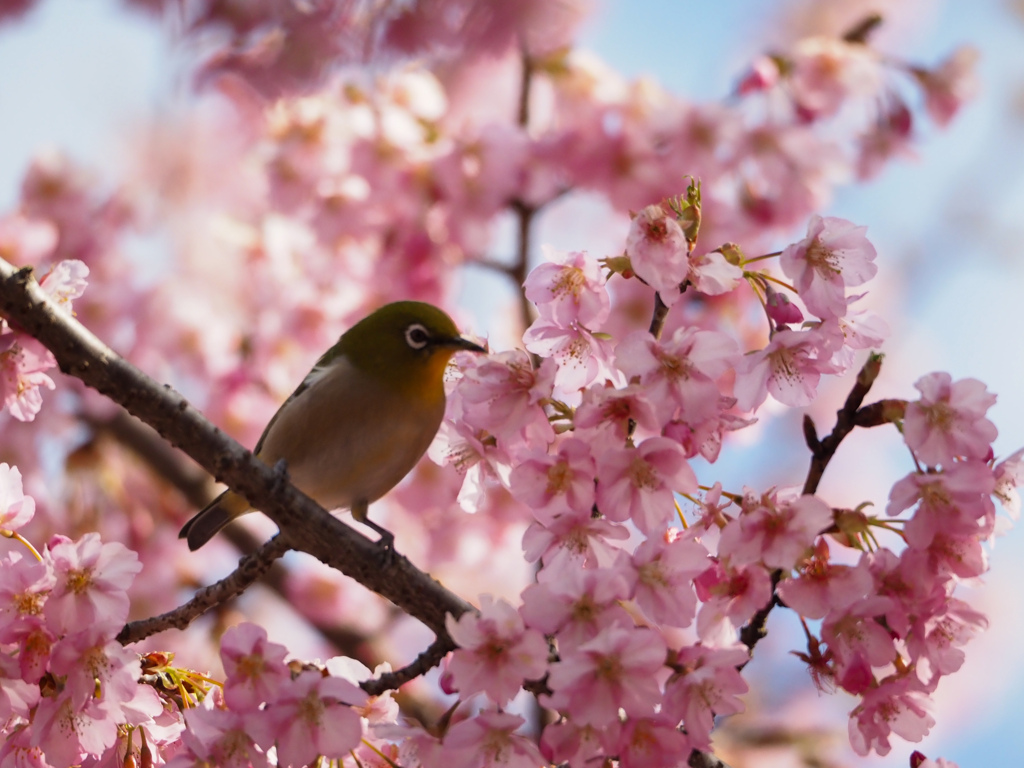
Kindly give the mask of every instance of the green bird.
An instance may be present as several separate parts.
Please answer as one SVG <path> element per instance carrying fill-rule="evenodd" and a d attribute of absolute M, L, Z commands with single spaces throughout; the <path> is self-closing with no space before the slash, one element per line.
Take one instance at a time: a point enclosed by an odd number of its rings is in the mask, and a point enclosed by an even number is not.
<path fill-rule="evenodd" d="M 462 337 L 450 317 L 438 308 L 422 302 L 404 301 L 385 305 L 354 325 L 328 350 L 270 420 L 253 453 L 270 467 L 283 459 L 292 483 L 328 510 L 348 507 L 356 520 L 376 530 L 385 549 L 392 546 L 394 535 L 367 518 L 369 505 L 393 488 L 415 465 L 433 441 L 445 411 L 444 372 L 451 357 L 458 349 L 484 353 L 484 348 Z M 233 519 L 253 510 L 243 496 L 227 490 L 187 522 L 178 536 L 187 539 L 190 550 L 197 550 Z"/>

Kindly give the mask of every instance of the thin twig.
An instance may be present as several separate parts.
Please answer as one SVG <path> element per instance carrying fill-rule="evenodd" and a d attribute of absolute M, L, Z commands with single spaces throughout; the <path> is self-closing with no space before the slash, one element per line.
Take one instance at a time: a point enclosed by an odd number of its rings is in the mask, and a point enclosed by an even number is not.
<path fill-rule="evenodd" d="M 160 615 L 126 624 L 116 638 L 122 645 L 128 645 L 168 629 L 184 629 L 205 612 L 239 595 L 261 576 L 267 572 L 276 560 L 285 554 L 289 548 L 287 540 L 278 533 L 257 551 L 242 558 L 237 568 L 227 577 L 198 591 L 193 598 L 182 606 Z"/>
<path fill-rule="evenodd" d="M 439 665 L 444 656 L 456 648 L 454 643 L 449 637 L 438 639 L 407 666 L 389 673 L 384 673 L 380 677 L 360 683 L 360 687 L 367 693 L 371 695 L 378 695 L 389 690 L 395 690 L 410 681 L 424 674 L 431 669 Z"/>

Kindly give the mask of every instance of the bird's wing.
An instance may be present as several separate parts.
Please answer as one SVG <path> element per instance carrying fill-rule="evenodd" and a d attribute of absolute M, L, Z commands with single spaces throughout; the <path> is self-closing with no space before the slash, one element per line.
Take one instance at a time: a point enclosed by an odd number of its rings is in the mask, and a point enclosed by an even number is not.
<path fill-rule="evenodd" d="M 282 404 L 269 421 L 259 439 L 253 451 L 255 455 L 259 456 L 267 436 L 276 421 L 287 406 L 299 397 L 317 382 L 321 380 L 330 366 L 324 361 L 328 355 L 324 354 L 300 384 Z"/>

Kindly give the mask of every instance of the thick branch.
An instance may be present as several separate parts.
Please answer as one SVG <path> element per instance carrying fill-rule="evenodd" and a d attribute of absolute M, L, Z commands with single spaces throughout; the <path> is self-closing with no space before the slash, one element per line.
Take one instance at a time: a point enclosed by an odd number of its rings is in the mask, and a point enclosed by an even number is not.
<path fill-rule="evenodd" d="M 116 402 L 150 426 L 277 523 L 291 547 L 310 554 L 386 598 L 430 628 L 439 638 L 448 639 L 443 620 L 448 613 L 457 617 L 473 607 L 398 555 L 386 567 L 382 566 L 380 547 L 323 510 L 319 505 L 286 482 L 283 475 L 254 458 L 251 453 L 214 426 L 168 385 L 160 385 L 120 357 L 79 323 L 55 306 L 32 277 L 29 269 L 19 270 L 0 258 L 0 312 L 51 350 L 63 372 L 74 376 Z"/>

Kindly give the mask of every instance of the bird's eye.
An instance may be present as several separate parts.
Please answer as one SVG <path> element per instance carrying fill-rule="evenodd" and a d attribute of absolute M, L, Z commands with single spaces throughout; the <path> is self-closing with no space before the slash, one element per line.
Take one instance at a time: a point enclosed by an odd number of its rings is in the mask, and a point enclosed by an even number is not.
<path fill-rule="evenodd" d="M 418 350 L 426 347 L 431 337 L 425 327 L 418 323 L 414 323 L 407 327 L 405 331 L 405 339 L 408 345 L 413 349 Z"/>

